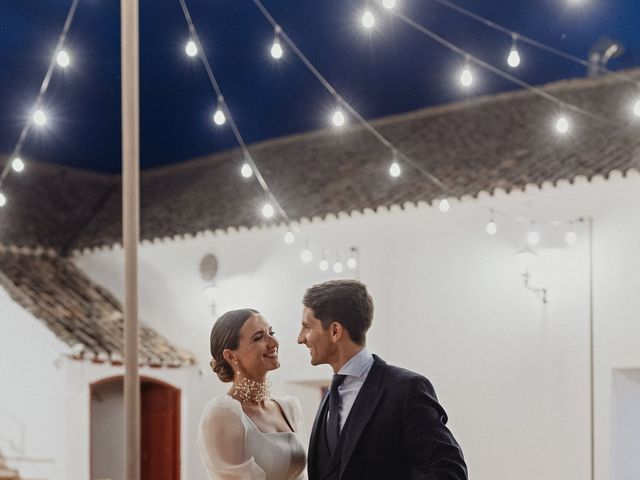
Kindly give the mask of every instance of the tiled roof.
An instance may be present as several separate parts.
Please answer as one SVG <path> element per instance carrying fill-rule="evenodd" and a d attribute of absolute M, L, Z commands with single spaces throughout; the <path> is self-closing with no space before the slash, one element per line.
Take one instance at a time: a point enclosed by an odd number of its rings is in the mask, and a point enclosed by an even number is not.
<path fill-rule="evenodd" d="M 41 321 L 62 341 L 71 347 L 75 357 L 101 362 L 121 363 L 123 358 L 123 317 L 121 305 L 110 293 L 93 282 L 76 267 L 70 260 L 51 253 L 41 252 L 28 252 L 0 247 L 0 284 L 15 301 Z M 194 363 L 194 356 L 175 347 L 151 328 L 140 324 L 139 347 L 139 360 L 142 365 L 176 367 Z"/>
<path fill-rule="evenodd" d="M 629 107 L 637 93 L 635 85 L 617 76 L 611 75 L 558 82 L 540 87 L 561 99 L 622 125 L 618 128 L 570 112 L 571 131 L 565 136 L 558 135 L 553 128 L 553 119 L 559 111 L 558 106 L 525 90 L 483 97 L 450 105 L 425 109 L 372 122 L 380 132 L 414 161 L 438 177 L 446 186 L 445 194 L 455 197 L 472 196 L 501 189 L 508 191 L 578 177 L 607 176 L 613 169 L 625 173 L 640 166 L 640 124 L 632 122 Z M 354 126 L 338 133 L 329 129 L 263 142 L 249 147 L 256 162 L 275 195 L 293 220 L 394 205 L 433 201 L 444 193 L 423 175 L 405 165 L 403 176 L 393 181 L 389 176 L 390 152 L 362 127 Z M 170 166 L 144 171 L 141 176 L 141 237 L 149 240 L 241 226 L 249 227 L 263 224 L 259 208 L 264 198 L 255 177 L 246 181 L 238 174 L 242 156 L 238 149 Z M 74 223 L 61 218 L 65 213 L 48 205 L 43 206 L 55 221 L 45 222 L 33 207 L 39 204 L 37 194 L 15 191 L 28 197 L 14 213 L 11 207 L 0 213 L 0 225 L 9 224 L 10 230 L 0 229 L 0 243 L 51 246 L 55 248 L 81 249 L 119 243 L 121 236 L 121 196 L 117 177 L 84 179 L 77 178 L 88 198 L 69 205 L 68 212 Z M 69 185 L 47 186 L 73 198 L 73 181 Z M 640 69 L 624 72 L 640 82 Z M 82 227 L 72 231 L 59 227 L 68 222 Z M 27 189 L 44 188 L 34 184 Z"/>

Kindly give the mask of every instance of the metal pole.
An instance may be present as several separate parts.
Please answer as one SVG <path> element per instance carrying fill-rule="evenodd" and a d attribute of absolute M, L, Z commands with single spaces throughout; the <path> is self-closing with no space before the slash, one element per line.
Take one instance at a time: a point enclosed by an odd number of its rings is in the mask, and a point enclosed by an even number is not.
<path fill-rule="evenodd" d="M 589 256 L 589 346 L 590 350 L 589 354 L 590 360 L 590 460 L 591 480 L 595 480 L 595 404 L 594 373 L 594 291 L 594 268 L 593 264 L 594 260 L 593 241 L 593 220 L 590 216 L 588 220 Z"/>
<path fill-rule="evenodd" d="M 138 363 L 138 336 L 137 259 L 139 236 L 139 54 L 138 31 L 138 0 L 121 0 L 121 83 L 123 179 L 123 243 L 125 254 L 124 355 L 125 365 L 124 393 L 125 427 L 125 450 L 126 457 L 125 480 L 138 480 L 140 476 L 140 393 Z"/>

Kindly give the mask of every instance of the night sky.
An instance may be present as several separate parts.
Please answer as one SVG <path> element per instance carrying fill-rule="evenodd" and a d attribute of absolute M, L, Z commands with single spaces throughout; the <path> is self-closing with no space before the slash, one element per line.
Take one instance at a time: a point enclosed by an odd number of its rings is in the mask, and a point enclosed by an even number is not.
<path fill-rule="evenodd" d="M 469 93 L 460 88 L 456 77 L 464 59 L 429 40 L 395 18 L 377 12 L 374 31 L 365 30 L 360 23 L 365 0 L 263 0 L 266 7 L 317 68 L 365 118 L 370 119 L 490 93 L 520 88 L 475 67 L 475 86 Z M 335 102 L 286 46 L 283 59 L 277 62 L 268 55 L 274 31 L 250 0 L 187 0 L 187 4 L 227 103 L 247 143 L 325 127 Z M 120 113 L 119 0 L 81 0 L 65 45 L 74 62 L 67 70 L 56 68 L 44 102 L 50 119 L 46 129 L 33 129 L 24 147 L 22 157 L 107 172 L 120 171 Z M 141 168 L 173 163 L 237 146 L 229 126 L 216 127 L 211 119 L 217 101 L 199 58 L 188 58 L 183 51 L 189 34 L 178 0 L 140 0 L 141 85 Z M 604 35 L 620 41 L 626 49 L 623 55 L 610 61 L 607 67 L 615 70 L 640 66 L 640 0 L 454 0 L 457 4 L 512 29 L 585 59 L 591 45 Z M 10 154 L 17 141 L 22 127 L 28 118 L 72 0 L 0 0 L 0 153 Z M 511 39 L 443 7 L 432 0 L 396 0 L 404 13 L 462 48 L 504 70 Z M 524 45 L 518 45 L 523 61 L 514 74 L 533 85 L 586 74 L 584 67 Z"/>

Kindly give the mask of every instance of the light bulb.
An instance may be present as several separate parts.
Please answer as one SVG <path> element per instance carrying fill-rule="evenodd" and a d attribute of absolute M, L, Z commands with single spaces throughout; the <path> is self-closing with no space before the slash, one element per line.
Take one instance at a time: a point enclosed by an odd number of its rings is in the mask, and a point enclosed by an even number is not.
<path fill-rule="evenodd" d="M 333 271 L 336 273 L 341 273 L 343 270 L 343 266 L 341 262 L 340 261 L 336 261 L 333 266 Z"/>
<path fill-rule="evenodd" d="M 21 158 L 17 157 L 13 159 L 12 163 L 12 167 L 15 172 L 19 173 L 23 171 L 25 167 L 24 163 Z"/>
<path fill-rule="evenodd" d="M 65 68 L 69 66 L 70 62 L 70 58 L 68 54 L 65 50 L 60 50 L 62 51 L 59 51 L 56 57 L 57 62 L 60 67 Z"/>
<path fill-rule="evenodd" d="M 366 28 L 372 28 L 375 24 L 375 18 L 371 11 L 367 10 L 363 13 L 362 20 L 362 25 Z"/>
<path fill-rule="evenodd" d="M 302 251 L 301 256 L 301 260 L 305 263 L 309 263 L 312 261 L 313 257 L 312 253 L 308 248 L 304 248 L 306 249 Z"/>
<path fill-rule="evenodd" d="M 270 204 L 272 203 L 267 203 L 263 206 L 262 211 L 262 213 L 265 218 L 271 218 L 274 216 L 275 212 L 274 207 Z"/>
<path fill-rule="evenodd" d="M 186 54 L 190 57 L 195 57 L 198 53 L 198 49 L 194 41 L 191 40 L 186 44 L 185 49 Z"/>
<path fill-rule="evenodd" d="M 533 229 L 528 232 L 527 237 L 527 241 L 528 245 L 532 246 L 536 246 L 539 242 L 540 240 L 540 236 L 538 232 Z"/>
<path fill-rule="evenodd" d="M 449 211 L 450 209 L 450 204 L 447 198 L 444 198 L 440 200 L 439 204 L 439 208 L 441 212 L 445 213 Z"/>
<path fill-rule="evenodd" d="M 357 266 L 357 262 L 356 258 L 352 256 L 347 260 L 347 264 L 348 268 L 353 269 L 355 269 Z"/>
<path fill-rule="evenodd" d="M 638 99 L 635 103 L 634 105 L 633 112 L 636 116 L 640 116 L 640 99 Z"/>
<path fill-rule="evenodd" d="M 334 113 L 332 117 L 332 121 L 333 125 L 338 127 L 343 126 L 345 122 L 345 118 L 343 112 L 339 109 L 334 112 Z"/>
<path fill-rule="evenodd" d="M 396 5 L 396 0 L 383 0 L 383 4 L 384 8 L 389 9 L 393 9 Z"/>
<path fill-rule="evenodd" d="M 219 107 L 218 107 L 213 116 L 214 123 L 219 126 L 220 126 L 226 123 L 226 117 L 224 111 Z"/>
<path fill-rule="evenodd" d="M 389 173 L 392 177 L 396 178 L 400 176 L 401 172 L 401 168 L 398 162 L 394 161 L 391 165 L 389 169 Z"/>
<path fill-rule="evenodd" d="M 465 67 L 461 72 L 460 77 L 460 83 L 465 87 L 470 87 L 473 81 L 473 76 L 469 68 Z"/>
<path fill-rule="evenodd" d="M 507 60 L 508 64 L 510 67 L 515 68 L 519 66 L 521 61 L 521 59 L 518 50 L 514 48 L 512 48 L 510 52 Z"/>
<path fill-rule="evenodd" d="M 490 220 L 486 226 L 486 231 L 489 235 L 493 235 L 497 233 L 497 226 L 494 220 L 492 220 L 494 219 Z"/>
<path fill-rule="evenodd" d="M 47 123 L 47 119 L 46 114 L 41 110 L 39 109 L 34 112 L 33 116 L 33 120 L 35 124 L 39 126 L 43 126 Z"/>
<path fill-rule="evenodd" d="M 571 230 L 566 234 L 565 239 L 566 243 L 571 246 L 572 245 L 576 244 L 577 240 L 577 235 L 575 231 Z"/>
<path fill-rule="evenodd" d="M 556 124 L 556 130 L 560 133 L 565 133 L 568 131 L 569 127 L 569 123 L 566 117 L 562 116 L 557 119 Z"/>
<path fill-rule="evenodd" d="M 279 40 L 274 40 L 270 51 L 271 55 L 274 59 L 278 59 L 282 58 L 283 54 L 283 50 Z"/>
<path fill-rule="evenodd" d="M 329 264 L 327 260 L 323 258 L 324 259 L 321 259 L 318 266 L 321 271 L 327 271 L 329 267 Z"/>
<path fill-rule="evenodd" d="M 284 236 L 284 241 L 286 244 L 290 244 L 294 243 L 295 239 L 295 238 L 294 234 L 290 231 L 287 231 Z"/>
<path fill-rule="evenodd" d="M 5 195 L 2 193 L 0 193 L 0 207 L 4 207 L 6 205 L 7 201 Z"/>
<path fill-rule="evenodd" d="M 245 178 L 249 178 L 252 176 L 253 172 L 251 167 L 248 163 L 244 163 L 242 166 L 241 171 L 242 176 Z"/>

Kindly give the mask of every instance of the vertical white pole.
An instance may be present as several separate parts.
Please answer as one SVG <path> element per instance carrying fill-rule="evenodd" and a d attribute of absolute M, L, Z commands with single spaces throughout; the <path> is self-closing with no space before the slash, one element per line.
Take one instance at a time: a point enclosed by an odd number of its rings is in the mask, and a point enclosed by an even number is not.
<path fill-rule="evenodd" d="M 140 476 L 140 394 L 138 364 L 138 335 L 137 258 L 139 238 L 139 83 L 138 0 L 121 0 L 121 83 L 123 179 L 123 244 L 125 252 L 125 262 L 124 349 L 125 369 L 124 394 L 125 428 L 125 446 L 126 452 L 125 480 L 138 480 Z"/>

